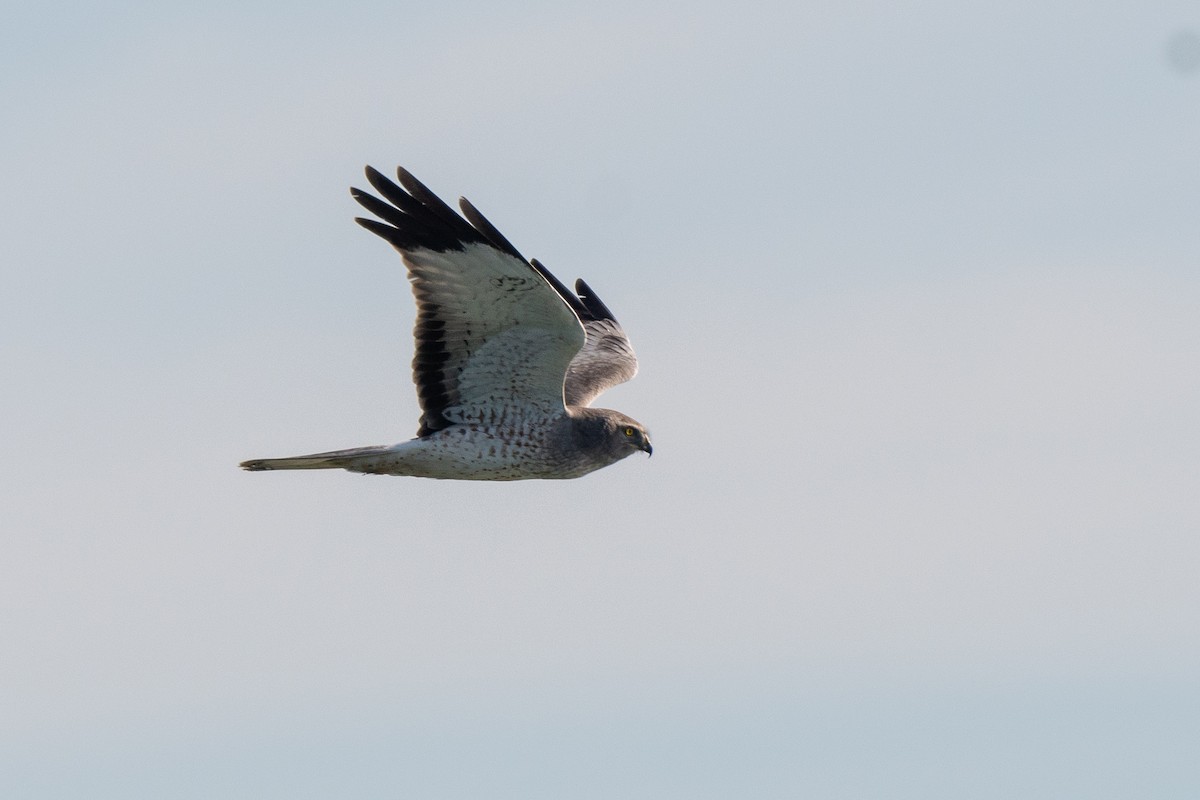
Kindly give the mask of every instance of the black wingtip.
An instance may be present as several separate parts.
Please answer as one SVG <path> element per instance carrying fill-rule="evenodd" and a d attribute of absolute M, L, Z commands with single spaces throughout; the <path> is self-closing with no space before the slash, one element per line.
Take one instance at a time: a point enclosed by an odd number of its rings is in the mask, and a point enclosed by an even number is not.
<path fill-rule="evenodd" d="M 531 259 L 529 263 L 541 277 L 549 283 L 560 297 L 566 302 L 575 314 L 582 319 L 586 319 L 589 312 L 576 295 L 555 276 L 537 259 Z"/>
<path fill-rule="evenodd" d="M 396 173 L 399 184 L 411 195 L 423 204 L 448 208 L 440 198 L 410 172 L 402 166 L 397 166 Z"/>
<path fill-rule="evenodd" d="M 410 250 L 424 247 L 438 251 L 460 249 L 465 242 L 486 242 L 486 238 L 402 167 L 397 168 L 398 184 L 368 164 L 363 170 L 367 180 L 380 197 L 356 187 L 351 187 L 350 192 L 353 199 L 369 212 L 389 224 L 383 225 L 358 218 L 357 223 L 384 238 L 400 250 Z"/>
<path fill-rule="evenodd" d="M 372 167 L 367 166 L 364 171 L 368 182 L 379 192 L 390 199 L 390 196 L 401 192 L 400 187 L 378 170 Z"/>
<path fill-rule="evenodd" d="M 577 279 L 575 283 L 575 290 L 584 306 L 598 320 L 607 319 L 616 322 L 616 318 L 610 310 L 583 279 Z"/>
<path fill-rule="evenodd" d="M 396 171 L 399 182 L 403 186 L 411 193 L 415 195 L 422 190 L 429 193 L 428 188 L 416 178 L 405 168 L 401 166 L 397 166 Z"/>
<path fill-rule="evenodd" d="M 523 261 L 526 260 L 509 240 L 481 213 L 464 197 L 459 197 L 459 206 L 467 221 L 495 247 Z"/>
<path fill-rule="evenodd" d="M 358 203 L 365 208 L 375 213 L 371 205 L 373 203 L 378 203 L 379 199 L 369 192 L 361 189 L 357 187 L 351 186 L 349 190 L 351 197 Z"/>
<path fill-rule="evenodd" d="M 359 217 L 355 217 L 354 221 L 363 228 L 377 235 L 397 248 L 401 250 L 411 249 L 413 245 L 412 240 L 403 232 L 392 226 L 376 220 Z"/>

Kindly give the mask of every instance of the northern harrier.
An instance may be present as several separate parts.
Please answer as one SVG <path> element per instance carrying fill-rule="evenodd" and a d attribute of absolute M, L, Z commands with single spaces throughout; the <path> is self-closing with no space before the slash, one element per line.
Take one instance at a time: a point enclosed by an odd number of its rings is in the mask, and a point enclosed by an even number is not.
<path fill-rule="evenodd" d="M 626 336 L 609 309 L 581 279 L 572 292 L 536 260 L 526 260 L 498 230 L 464 198 L 459 199 L 462 217 L 402 168 L 397 170 L 400 186 L 368 166 L 365 177 L 383 199 L 355 188 L 351 196 L 380 220 L 357 218 L 355 222 L 393 244 L 406 264 L 417 305 L 413 374 L 422 413 L 416 438 L 396 445 L 362 447 L 295 457 L 251 460 L 239 465 L 247 470 L 343 468 L 355 472 L 450 479 L 503 480 L 579 477 L 640 451 L 653 452 L 647 431 L 640 423 L 616 411 L 589 407 L 604 390 L 634 377 L 638 360 Z"/>

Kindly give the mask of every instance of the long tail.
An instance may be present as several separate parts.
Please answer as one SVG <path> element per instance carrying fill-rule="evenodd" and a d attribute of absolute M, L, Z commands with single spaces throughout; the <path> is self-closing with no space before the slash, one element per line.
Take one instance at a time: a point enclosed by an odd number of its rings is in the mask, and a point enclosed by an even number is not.
<path fill-rule="evenodd" d="M 249 471 L 347 468 L 352 469 L 363 462 L 358 460 L 365 456 L 377 456 L 388 452 L 390 448 L 386 446 L 369 446 L 293 457 L 247 460 L 238 465 L 243 469 Z M 360 468 L 356 471 L 367 471 Z"/>

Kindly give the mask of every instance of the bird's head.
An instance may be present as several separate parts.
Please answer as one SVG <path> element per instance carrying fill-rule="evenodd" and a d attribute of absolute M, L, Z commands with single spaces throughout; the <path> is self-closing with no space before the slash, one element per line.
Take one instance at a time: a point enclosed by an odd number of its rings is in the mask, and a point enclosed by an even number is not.
<path fill-rule="evenodd" d="M 646 453 L 648 456 L 652 455 L 653 450 L 648 431 L 644 427 L 637 423 L 631 421 L 630 423 L 620 427 L 618 437 L 623 441 L 624 445 Z"/>
<path fill-rule="evenodd" d="M 636 451 L 645 452 L 648 456 L 652 455 L 653 450 L 649 434 L 645 426 L 633 419 L 619 412 L 610 411 L 609 423 L 606 427 L 610 440 L 616 449 L 622 453 L 622 457 Z"/>
<path fill-rule="evenodd" d="M 651 455 L 653 450 L 648 431 L 641 423 L 617 411 L 587 407 L 573 407 L 568 412 L 573 421 L 578 446 L 600 454 L 609 464 L 640 451 Z"/>

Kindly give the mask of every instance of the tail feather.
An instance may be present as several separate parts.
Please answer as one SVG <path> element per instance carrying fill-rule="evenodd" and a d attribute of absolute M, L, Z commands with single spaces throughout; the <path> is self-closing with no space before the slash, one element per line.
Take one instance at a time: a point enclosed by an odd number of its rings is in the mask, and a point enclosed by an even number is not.
<path fill-rule="evenodd" d="M 301 456 L 250 460 L 239 463 L 241 468 L 248 471 L 352 468 L 361 457 L 381 455 L 390 449 L 386 446 L 368 446 Z"/>

